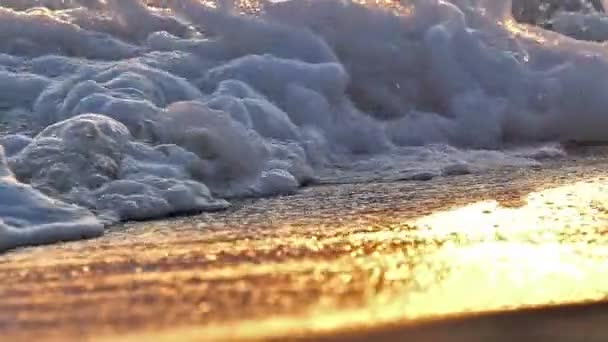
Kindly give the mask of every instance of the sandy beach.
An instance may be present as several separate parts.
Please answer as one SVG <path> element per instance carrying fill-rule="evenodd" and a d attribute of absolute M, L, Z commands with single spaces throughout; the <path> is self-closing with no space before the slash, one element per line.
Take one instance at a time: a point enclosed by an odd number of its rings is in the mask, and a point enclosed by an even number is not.
<path fill-rule="evenodd" d="M 608 312 L 602 302 L 608 292 L 605 225 L 608 213 L 603 206 L 608 195 L 605 173 L 608 162 L 604 152 L 596 149 L 549 162 L 538 168 L 498 170 L 487 174 L 437 178 L 426 182 L 381 182 L 358 184 L 322 184 L 302 189 L 296 196 L 240 201 L 227 211 L 159 221 L 130 223 L 114 227 L 101 239 L 14 250 L 0 257 L 0 328 L 6 341 L 55 340 L 262 340 L 266 339 L 365 340 L 412 338 L 417 341 L 509 341 L 513 340 L 602 341 L 608 334 Z"/>

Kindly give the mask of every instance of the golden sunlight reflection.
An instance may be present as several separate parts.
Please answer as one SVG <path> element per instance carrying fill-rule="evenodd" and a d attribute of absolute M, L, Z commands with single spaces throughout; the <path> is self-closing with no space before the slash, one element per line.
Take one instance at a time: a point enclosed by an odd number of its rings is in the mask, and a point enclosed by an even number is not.
<path fill-rule="evenodd" d="M 498 23 L 507 29 L 510 33 L 517 37 L 522 37 L 536 42 L 540 44 L 544 44 L 548 43 L 546 36 L 542 34 L 537 30 L 533 30 L 530 26 L 523 24 L 518 23 L 514 20 L 510 19 L 512 20 L 508 20 Z M 553 43 L 557 44 L 557 40 Z"/>
<path fill-rule="evenodd" d="M 281 336 L 295 333 L 330 332 L 395 322 L 405 322 L 472 313 L 589 301 L 605 300 L 608 290 L 608 184 L 603 178 L 533 193 L 524 198 L 519 207 L 504 207 L 494 201 L 485 201 L 411 220 L 403 220 L 388 214 L 371 225 L 364 218 L 340 221 L 340 228 L 317 227 L 324 231 L 335 229 L 342 234 L 316 239 L 292 236 L 237 242 L 230 247 L 252 250 L 267 250 L 284 243 L 294 249 L 309 250 L 303 258 L 282 258 L 225 268 L 219 273 L 202 275 L 210 278 L 239 279 L 267 274 L 292 279 L 284 283 L 272 285 L 271 279 L 261 287 L 253 287 L 245 281 L 241 285 L 250 292 L 248 296 L 261 296 L 280 306 L 307 292 L 314 295 L 295 299 L 296 308 L 289 314 L 263 316 L 252 319 L 230 320 L 208 326 L 172 331 L 167 336 L 155 334 L 157 340 L 200 335 L 230 338 Z M 269 287 L 277 287 L 276 292 L 264 292 Z M 370 229 L 361 230 L 366 223 Z"/>
<path fill-rule="evenodd" d="M 420 218 L 411 223 L 416 227 L 415 234 L 427 241 L 443 241 L 441 248 L 423 258 L 423 262 L 414 268 L 413 282 L 419 284 L 421 291 L 410 291 L 401 296 L 402 305 L 401 314 L 410 318 L 478 311 L 494 310 L 546 304 L 605 299 L 608 292 L 608 249 L 606 233 L 608 229 L 608 183 L 598 180 L 591 182 L 583 182 L 531 194 L 526 198 L 527 204 L 517 208 L 507 208 L 494 201 L 482 202 Z"/>
<path fill-rule="evenodd" d="M 565 242 L 576 243 L 577 241 L 562 241 L 574 230 L 578 231 L 585 230 L 584 234 L 578 238 L 599 238 L 604 235 L 604 226 L 608 221 L 608 183 L 599 182 L 584 182 L 531 194 L 527 196 L 525 205 L 518 208 L 502 207 L 498 202 L 492 201 L 481 202 L 451 211 L 438 213 L 416 220 L 415 225 L 419 227 L 420 234 L 437 237 L 441 236 L 445 237 L 456 233 L 460 239 L 490 241 L 509 241 L 515 239 L 532 243 Z M 578 241 L 584 243 L 588 241 Z"/>

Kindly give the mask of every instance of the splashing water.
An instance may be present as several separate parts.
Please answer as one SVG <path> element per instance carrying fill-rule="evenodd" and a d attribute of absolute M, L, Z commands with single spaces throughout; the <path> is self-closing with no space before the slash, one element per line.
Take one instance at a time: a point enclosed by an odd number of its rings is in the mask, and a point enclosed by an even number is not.
<path fill-rule="evenodd" d="M 366 1 L 311 0 L 252 2 L 179 0 L 167 1 L 111 0 L 33 1 L 0 0 L 0 118 L 3 134 L 0 140 L 0 250 L 26 245 L 95 236 L 103 233 L 103 226 L 122 220 L 156 218 L 174 214 L 227 208 L 227 198 L 289 194 L 302 185 L 323 177 L 346 180 L 355 173 L 398 174 L 414 179 L 476 171 L 503 165 L 528 165 L 538 163 L 534 158 L 562 153 L 557 147 L 505 149 L 509 147 L 570 140 L 589 141 L 605 140 L 608 127 L 608 51 L 600 41 L 608 39 L 608 18 L 597 12 L 558 13 L 550 20 L 555 32 L 518 23 L 512 18 L 510 0 L 429 0 L 392 2 Z"/>

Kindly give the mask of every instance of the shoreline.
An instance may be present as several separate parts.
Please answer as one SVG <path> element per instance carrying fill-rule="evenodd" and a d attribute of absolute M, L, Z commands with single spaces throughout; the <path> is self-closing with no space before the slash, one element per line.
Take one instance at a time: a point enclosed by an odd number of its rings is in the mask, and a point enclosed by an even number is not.
<path fill-rule="evenodd" d="M 557 233 L 565 260 L 554 260 L 550 240 L 528 241 L 537 237 L 533 231 L 502 229 L 500 239 L 466 232 L 442 233 L 440 228 L 432 229 L 430 236 L 410 222 L 419 218 L 455 211 L 471 204 L 498 199 L 498 210 L 521 210 L 527 206 L 530 193 L 566 186 L 582 181 L 604 179 L 608 162 L 603 148 L 593 148 L 537 168 L 498 170 L 487 174 L 437 178 L 427 182 L 370 183 L 311 186 L 292 196 L 240 201 L 229 211 L 147 222 L 128 223 L 110 228 L 105 236 L 97 239 L 48 246 L 24 248 L 6 253 L 0 260 L 0 293 L 5 300 L 0 305 L 0 327 L 10 340 L 26 340 L 57 335 L 58 340 L 128 339 L 132 336 L 159 336 L 205 332 L 220 323 L 228 333 L 246 332 L 247 325 L 261 329 L 284 328 L 281 323 L 291 320 L 312 334 L 315 326 L 327 326 L 319 338 L 338 339 L 342 336 L 385 336 L 387 323 L 409 321 L 412 329 L 401 323 L 388 332 L 395 334 L 425 332 L 423 321 L 446 314 L 467 316 L 471 309 L 465 300 L 467 288 L 478 293 L 477 302 L 473 301 L 473 311 L 492 312 L 511 302 L 514 311 L 534 306 L 596 300 L 602 284 L 597 258 L 604 254 L 601 229 L 593 225 L 593 215 L 581 214 L 581 227 L 564 228 Z M 576 292 L 568 287 L 581 282 L 556 268 L 563 288 L 550 288 L 544 282 L 551 278 L 533 279 L 544 264 L 524 264 L 509 250 L 511 244 L 521 244 L 541 261 L 548 257 L 553 262 L 579 265 L 584 279 Z M 493 264 L 492 258 L 506 258 L 508 264 L 495 276 L 508 278 L 518 268 L 523 274 L 521 290 L 510 294 L 508 281 L 495 292 L 475 286 L 488 280 L 486 267 Z M 477 249 L 496 244 L 507 249 L 491 247 L 486 263 L 467 256 Z M 357 312 L 366 327 L 359 326 L 346 313 Z M 546 296 L 525 292 L 544 285 Z M 580 255 L 569 250 L 580 245 L 589 251 Z M 408 311 L 388 303 L 410 303 Z M 478 274 L 467 271 L 478 267 L 485 271 Z M 446 292 L 436 292 L 444 282 Z M 423 303 L 426 311 L 414 311 Z M 446 302 L 433 302 L 445 295 Z M 421 270 L 428 270 L 428 280 Z"/>

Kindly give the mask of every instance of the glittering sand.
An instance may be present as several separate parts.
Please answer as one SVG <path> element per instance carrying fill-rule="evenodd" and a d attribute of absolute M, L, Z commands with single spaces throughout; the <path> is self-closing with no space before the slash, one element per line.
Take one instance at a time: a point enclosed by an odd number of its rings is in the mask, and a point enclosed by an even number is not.
<path fill-rule="evenodd" d="M 605 341 L 608 336 L 608 308 L 601 302 L 608 293 L 608 203 L 607 158 L 603 155 L 581 153 L 536 169 L 502 170 L 488 174 L 441 178 L 426 182 L 395 182 L 314 186 L 290 197 L 242 201 L 229 211 L 162 221 L 127 224 L 116 228 L 101 239 L 13 251 L 0 256 L 0 330 L 3 340 L 99 340 L 209 340 L 309 338 L 315 340 L 506 341 Z"/>

